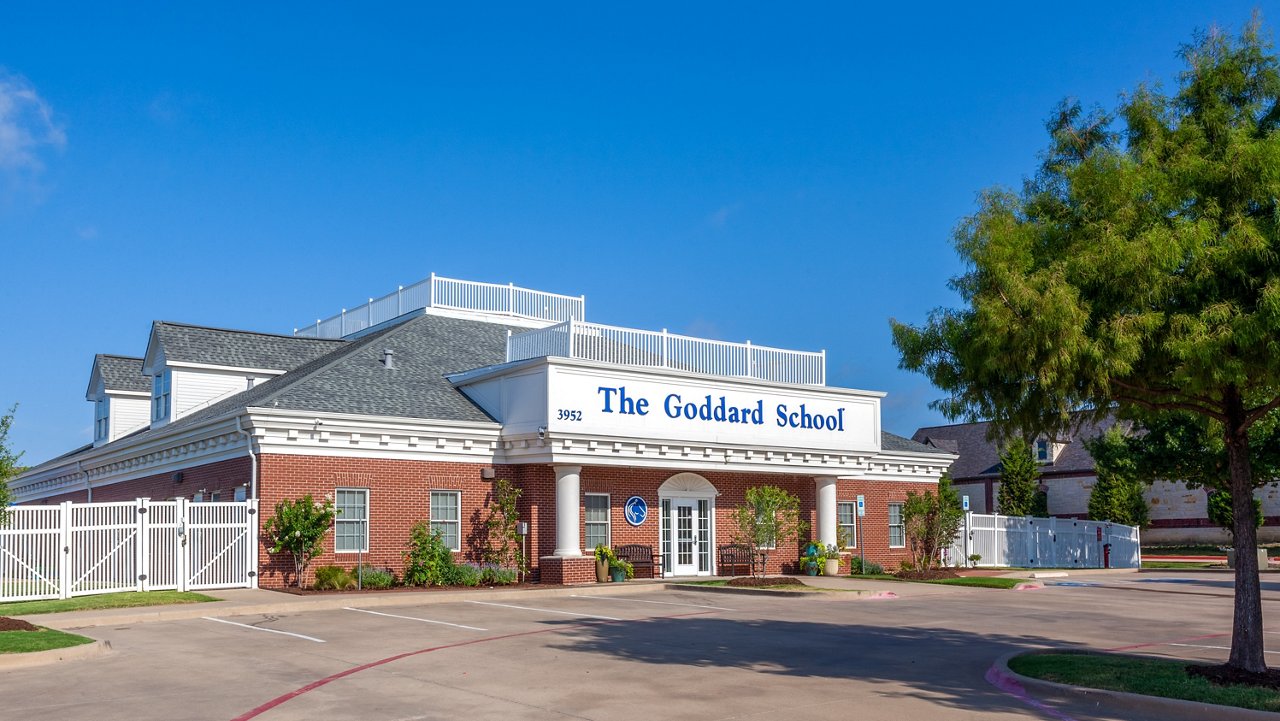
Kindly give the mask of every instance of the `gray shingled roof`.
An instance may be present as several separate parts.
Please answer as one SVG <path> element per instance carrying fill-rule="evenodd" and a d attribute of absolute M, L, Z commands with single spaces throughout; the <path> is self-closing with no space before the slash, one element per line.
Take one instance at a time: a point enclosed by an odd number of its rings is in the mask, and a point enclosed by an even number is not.
<path fill-rule="evenodd" d="M 266 369 L 287 371 L 341 347 L 346 341 L 331 339 L 301 338 L 292 336 L 205 327 L 156 320 L 153 324 L 153 332 L 168 361 L 197 363 L 244 368 Z"/>
<path fill-rule="evenodd" d="M 943 455 L 953 452 L 920 443 L 892 433 L 881 431 L 881 450 L 888 452 L 904 452 Z"/>
<path fill-rule="evenodd" d="M 941 448 L 956 448 L 960 456 L 951 467 L 952 477 L 957 480 L 998 476 L 1000 449 L 998 444 L 987 439 L 990 422 L 975 422 L 951 425 L 919 428 L 912 437 L 915 441 Z M 1116 422 L 1113 417 L 1097 423 L 1081 422 L 1074 426 L 1065 446 L 1052 463 L 1041 465 L 1041 473 L 1066 474 L 1093 474 L 1094 462 L 1084 445 L 1085 441 L 1103 434 Z"/>
<path fill-rule="evenodd" d="M 142 374 L 143 358 L 123 356 L 108 354 L 97 354 L 94 361 L 99 373 L 103 379 L 106 390 L 145 392 L 149 393 L 151 389 L 151 379 Z"/>
<path fill-rule="evenodd" d="M 246 407 L 270 407 L 294 410 L 407 417 L 425 419 L 487 422 L 494 420 L 453 387 L 445 375 L 505 361 L 506 331 L 518 329 L 504 325 L 431 315 L 423 315 L 352 341 L 345 342 L 337 349 L 245 391 L 176 421 L 172 426 L 191 425 Z M 382 365 L 383 349 L 393 350 L 395 370 L 388 370 Z"/>

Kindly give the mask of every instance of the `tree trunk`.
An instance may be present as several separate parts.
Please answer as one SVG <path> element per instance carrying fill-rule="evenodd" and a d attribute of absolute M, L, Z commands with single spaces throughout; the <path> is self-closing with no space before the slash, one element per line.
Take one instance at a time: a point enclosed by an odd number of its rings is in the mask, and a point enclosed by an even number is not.
<path fill-rule="evenodd" d="M 1258 562 L 1256 553 L 1257 531 L 1247 432 L 1243 425 L 1244 416 L 1243 403 L 1237 394 L 1229 394 L 1227 401 L 1228 422 L 1224 425 L 1233 513 L 1233 541 L 1236 563 L 1234 591 L 1234 613 L 1231 648 L 1228 666 L 1257 673 L 1266 671 Z"/>

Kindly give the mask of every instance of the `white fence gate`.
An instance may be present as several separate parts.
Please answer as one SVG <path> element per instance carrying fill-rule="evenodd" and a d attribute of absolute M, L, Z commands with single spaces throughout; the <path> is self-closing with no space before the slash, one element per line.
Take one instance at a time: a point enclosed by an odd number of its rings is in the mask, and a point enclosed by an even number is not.
<path fill-rule="evenodd" d="M 1141 564 L 1139 528 L 1105 522 L 1052 518 L 1018 517 L 968 513 L 964 526 L 947 553 L 947 564 L 955 566 L 966 566 L 968 557 L 974 554 L 982 556 L 976 566 L 1028 568 L 1139 568 Z"/>
<path fill-rule="evenodd" d="M 128 502 L 78 504 L 66 502 L 56 506 L 17 506 L 9 508 L 9 521 L 0 527 L 0 601 L 51 599 L 124 591 L 187 590 L 257 586 L 258 501 L 195 503 L 182 499 L 160 503 L 140 499 Z"/>

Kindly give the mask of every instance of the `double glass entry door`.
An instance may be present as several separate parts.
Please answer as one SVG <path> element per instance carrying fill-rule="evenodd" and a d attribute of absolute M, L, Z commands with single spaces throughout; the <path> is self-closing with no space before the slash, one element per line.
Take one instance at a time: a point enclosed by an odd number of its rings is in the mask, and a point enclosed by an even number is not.
<path fill-rule="evenodd" d="M 680 576 L 707 575 L 711 573 L 712 544 L 711 533 L 711 505 L 708 499 L 661 499 L 661 521 L 663 564 L 666 575 Z"/>

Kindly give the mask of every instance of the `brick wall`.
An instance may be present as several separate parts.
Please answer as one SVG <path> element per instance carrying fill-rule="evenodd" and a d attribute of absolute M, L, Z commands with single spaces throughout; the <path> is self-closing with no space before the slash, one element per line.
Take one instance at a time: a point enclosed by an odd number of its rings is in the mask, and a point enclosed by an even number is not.
<path fill-rule="evenodd" d="M 220 501 L 233 501 L 235 488 L 249 483 L 251 479 L 251 462 L 247 455 L 218 462 L 180 469 L 104 486 L 94 486 L 92 500 L 96 502 L 132 501 L 140 497 L 158 501 L 168 501 L 180 497 L 191 498 L 197 491 L 204 490 L 207 501 L 215 491 L 220 494 Z M 87 492 L 83 488 L 31 502 L 35 504 L 54 504 L 66 501 L 82 503 L 87 501 Z M 182 481 L 175 482 L 174 473 L 181 473 Z"/>

